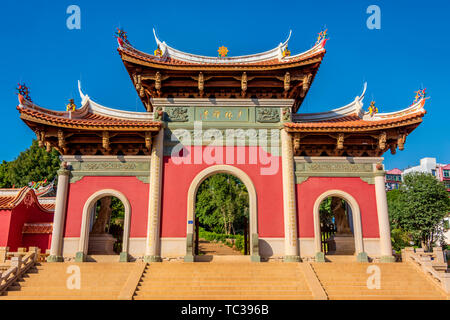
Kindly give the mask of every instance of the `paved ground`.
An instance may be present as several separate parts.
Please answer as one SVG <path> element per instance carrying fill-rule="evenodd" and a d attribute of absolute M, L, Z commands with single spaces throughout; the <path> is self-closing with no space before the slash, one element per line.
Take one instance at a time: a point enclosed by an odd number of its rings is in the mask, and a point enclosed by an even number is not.
<path fill-rule="evenodd" d="M 210 242 L 204 239 L 199 239 L 199 250 L 201 254 L 210 255 L 242 255 L 242 253 L 227 246 L 221 243 L 218 243 Z"/>

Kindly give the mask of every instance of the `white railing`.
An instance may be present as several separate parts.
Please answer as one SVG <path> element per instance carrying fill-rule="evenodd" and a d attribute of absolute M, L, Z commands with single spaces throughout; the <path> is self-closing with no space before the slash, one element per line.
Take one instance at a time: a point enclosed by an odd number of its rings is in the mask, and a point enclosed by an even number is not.
<path fill-rule="evenodd" d="M 427 275 L 437 284 L 448 294 L 450 293 L 450 273 L 447 273 L 447 264 L 444 259 L 442 248 L 433 248 L 434 252 L 426 252 L 422 249 L 415 249 L 411 247 L 408 247 L 402 250 L 402 260 L 405 262 L 410 262 Z"/>
<path fill-rule="evenodd" d="M 34 266 L 38 258 L 39 254 L 39 249 L 35 247 L 30 247 L 28 252 L 23 251 L 12 253 L 13 252 L 8 252 L 8 248 L 0 248 L 0 265 L 4 270 L 6 267 L 6 271 L 0 271 L 0 295 L 11 285 L 16 281 L 24 274 L 33 266 Z M 7 257 L 11 257 L 10 261 Z"/>

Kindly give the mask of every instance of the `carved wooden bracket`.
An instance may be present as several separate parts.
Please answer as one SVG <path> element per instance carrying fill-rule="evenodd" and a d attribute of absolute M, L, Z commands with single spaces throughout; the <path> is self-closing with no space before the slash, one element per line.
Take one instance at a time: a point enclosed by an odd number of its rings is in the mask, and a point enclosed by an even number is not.
<path fill-rule="evenodd" d="M 161 78 L 161 74 L 158 70 L 158 72 L 156 72 L 155 79 L 155 88 L 157 91 L 159 97 L 161 94 L 161 89 L 162 83 L 161 85 L 162 80 Z"/>
<path fill-rule="evenodd" d="M 242 75 L 241 82 L 241 91 L 242 89 L 241 96 L 244 97 L 245 97 L 247 89 L 247 81 L 248 81 L 246 72 L 245 71 Z"/>
<path fill-rule="evenodd" d="M 111 150 L 110 141 L 110 136 L 108 131 L 103 131 L 102 134 L 102 147 L 107 151 Z"/>
<path fill-rule="evenodd" d="M 378 148 L 381 150 L 385 150 L 386 148 L 386 144 L 387 136 L 386 132 L 381 132 L 378 138 Z"/>
<path fill-rule="evenodd" d="M 204 91 L 204 76 L 202 72 L 199 73 L 198 82 L 198 87 L 200 95 L 200 97 L 203 97 Z"/>
<path fill-rule="evenodd" d="M 294 133 L 293 138 L 293 147 L 294 155 L 296 155 L 300 152 L 301 134 L 299 133 Z"/>
<path fill-rule="evenodd" d="M 345 136 L 344 133 L 339 133 L 337 137 L 337 149 L 340 150 L 344 149 L 344 140 Z"/>
<path fill-rule="evenodd" d="M 145 132 L 145 146 L 149 152 L 151 149 L 152 143 L 152 139 L 151 132 Z"/>
<path fill-rule="evenodd" d="M 313 74 L 308 74 L 304 76 L 303 81 L 302 87 L 303 91 L 305 91 L 306 92 L 309 88 L 311 83 L 312 75 Z"/>
<path fill-rule="evenodd" d="M 398 136 L 397 142 L 399 149 L 399 150 L 403 151 L 404 150 L 404 146 L 406 139 L 406 135 L 407 137 L 406 133 L 400 133 L 399 138 Z"/>
<path fill-rule="evenodd" d="M 57 133 L 58 143 L 58 148 L 61 150 L 57 150 L 61 153 L 62 153 L 66 154 L 68 149 L 66 143 L 64 131 L 61 129 L 59 129 Z"/>
<path fill-rule="evenodd" d="M 289 92 L 290 87 L 290 83 L 291 79 L 289 71 L 288 73 L 287 71 L 284 77 L 284 88 L 285 94 L 288 90 Z"/>
<path fill-rule="evenodd" d="M 44 147 L 45 135 L 45 131 L 41 130 L 42 129 L 38 129 L 35 131 L 38 142 L 39 147 Z"/>

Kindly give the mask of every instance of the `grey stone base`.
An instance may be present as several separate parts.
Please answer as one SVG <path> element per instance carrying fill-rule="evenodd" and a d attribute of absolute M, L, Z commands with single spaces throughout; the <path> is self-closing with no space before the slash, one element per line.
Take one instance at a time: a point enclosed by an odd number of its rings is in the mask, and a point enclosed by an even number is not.
<path fill-rule="evenodd" d="M 184 262 L 194 262 L 194 256 L 192 255 L 186 255 L 184 258 Z"/>
<path fill-rule="evenodd" d="M 315 262 L 325 262 L 325 254 L 322 252 L 317 252 L 315 256 Z"/>
<path fill-rule="evenodd" d="M 127 252 L 122 252 L 120 253 L 119 262 L 128 262 L 129 260 L 129 256 Z"/>
<path fill-rule="evenodd" d="M 286 255 L 288 256 L 284 256 L 283 262 L 301 262 L 301 260 L 300 256 L 290 255 Z"/>
<path fill-rule="evenodd" d="M 261 257 L 258 255 L 251 255 L 251 262 L 261 262 Z"/>
<path fill-rule="evenodd" d="M 61 256 L 52 255 L 48 256 L 46 260 L 51 263 L 54 262 L 64 262 L 64 258 Z"/>
<path fill-rule="evenodd" d="M 75 262 L 85 262 L 86 260 L 86 255 L 82 252 L 77 252 L 75 258 Z"/>
<path fill-rule="evenodd" d="M 394 263 L 396 260 L 394 256 L 383 256 L 381 257 L 380 258 L 380 262 L 383 263 Z"/>
<path fill-rule="evenodd" d="M 367 253 L 363 252 L 362 252 L 358 254 L 357 257 L 357 262 L 368 262 L 368 257 Z"/>
<path fill-rule="evenodd" d="M 162 262 L 162 258 L 160 256 L 154 255 L 147 255 L 149 256 L 144 256 L 144 262 L 150 263 L 155 262 Z"/>

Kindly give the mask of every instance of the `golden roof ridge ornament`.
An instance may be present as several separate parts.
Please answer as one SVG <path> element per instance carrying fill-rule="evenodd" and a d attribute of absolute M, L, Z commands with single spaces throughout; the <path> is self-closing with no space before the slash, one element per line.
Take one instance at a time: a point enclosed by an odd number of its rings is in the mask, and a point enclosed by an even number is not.
<path fill-rule="evenodd" d="M 229 52 L 228 48 L 224 46 L 220 46 L 222 47 L 219 47 L 218 52 L 219 57 L 223 58 L 228 56 L 228 52 Z"/>

